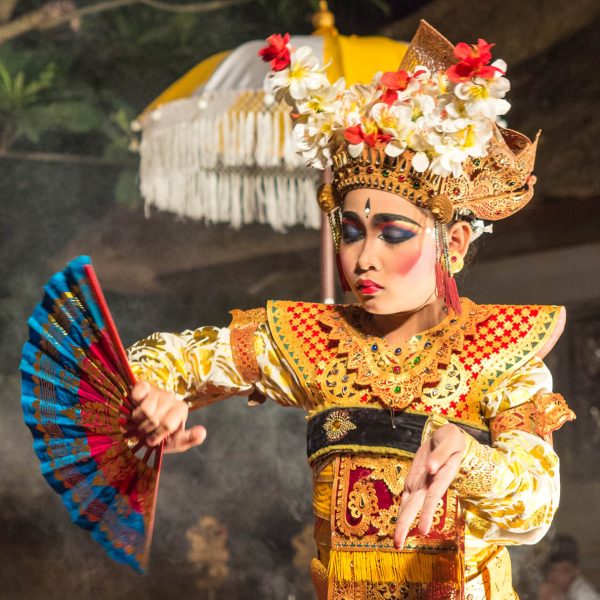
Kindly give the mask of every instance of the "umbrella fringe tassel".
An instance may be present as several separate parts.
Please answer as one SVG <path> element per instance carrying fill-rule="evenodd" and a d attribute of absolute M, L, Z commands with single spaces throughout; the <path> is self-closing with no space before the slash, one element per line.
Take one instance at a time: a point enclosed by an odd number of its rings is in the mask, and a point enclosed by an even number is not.
<path fill-rule="evenodd" d="M 146 214 L 150 213 L 153 208 L 212 223 L 226 222 L 235 228 L 254 222 L 266 223 L 279 232 L 298 224 L 311 228 L 320 228 L 320 212 L 315 199 L 318 173 L 303 166 L 302 160 L 293 150 L 292 131 L 287 114 L 278 109 L 260 112 L 231 110 L 221 113 L 216 109 L 203 111 L 200 116 L 184 123 L 160 119 L 145 128 L 141 145 L 141 192 L 144 198 Z"/>

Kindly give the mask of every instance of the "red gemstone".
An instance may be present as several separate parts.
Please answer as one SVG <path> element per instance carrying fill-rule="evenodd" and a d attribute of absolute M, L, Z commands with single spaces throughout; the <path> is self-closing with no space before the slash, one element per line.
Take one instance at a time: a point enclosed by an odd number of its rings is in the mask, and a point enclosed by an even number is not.
<path fill-rule="evenodd" d="M 393 372 L 395 373 L 399 373 L 401 370 L 399 366 L 394 366 L 393 368 Z"/>
<path fill-rule="evenodd" d="M 453 190 L 453 194 L 456 196 L 460 194 L 460 188 L 456 187 Z"/>
<path fill-rule="evenodd" d="M 373 167 L 369 166 L 366 170 L 367 174 L 372 174 L 374 170 Z"/>
<path fill-rule="evenodd" d="M 406 177 L 403 175 L 399 175 L 398 177 L 398 181 L 402 182 L 405 181 Z"/>

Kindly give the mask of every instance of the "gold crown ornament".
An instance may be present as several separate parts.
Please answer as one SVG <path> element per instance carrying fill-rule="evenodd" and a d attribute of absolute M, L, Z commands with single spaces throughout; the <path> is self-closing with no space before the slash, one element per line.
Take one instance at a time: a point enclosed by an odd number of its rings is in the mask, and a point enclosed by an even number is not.
<path fill-rule="evenodd" d="M 329 215 L 336 245 L 339 250 L 339 207 L 349 190 L 366 187 L 390 192 L 434 213 L 440 248 L 441 271 L 451 278 L 445 229 L 438 226 L 459 218 L 468 220 L 476 233 L 483 229 L 483 221 L 495 221 L 515 213 L 531 199 L 535 180 L 532 173 L 539 134 L 533 142 L 522 134 L 499 126 L 498 121 L 511 107 L 504 97 L 510 88 L 504 60 L 492 60 L 491 45 L 481 38 L 473 46 L 462 42 L 454 46 L 428 23 L 422 21 L 397 72 L 376 73 L 371 84 L 357 84 L 347 87 L 343 77 L 331 85 L 316 57 L 308 47 L 293 48 L 289 43 L 289 36 L 273 35 L 259 54 L 272 65 L 265 83 L 277 100 L 284 100 L 290 105 L 296 149 L 312 167 L 333 170 L 333 184 L 321 186 L 319 205 Z M 439 288 L 455 285 L 452 281 L 439 282 Z"/>

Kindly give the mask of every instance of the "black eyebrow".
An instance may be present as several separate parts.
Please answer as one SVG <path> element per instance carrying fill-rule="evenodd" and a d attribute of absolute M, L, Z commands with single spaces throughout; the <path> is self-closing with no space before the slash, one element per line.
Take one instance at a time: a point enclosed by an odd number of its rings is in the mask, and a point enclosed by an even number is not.
<path fill-rule="evenodd" d="M 422 226 L 419 223 L 408 217 L 407 216 L 389 213 L 377 213 L 373 218 L 373 223 L 375 224 L 391 222 L 398 221 L 402 221 L 416 225 L 420 227 Z"/>
<path fill-rule="evenodd" d="M 390 213 L 378 213 L 373 216 L 372 223 L 375 224 L 385 223 L 397 221 L 402 221 L 416 225 L 420 227 L 422 226 L 419 223 L 413 220 L 406 216 Z M 361 218 L 356 212 L 350 211 L 345 211 L 342 213 L 342 217 L 354 220 L 360 222 L 362 222 Z"/>

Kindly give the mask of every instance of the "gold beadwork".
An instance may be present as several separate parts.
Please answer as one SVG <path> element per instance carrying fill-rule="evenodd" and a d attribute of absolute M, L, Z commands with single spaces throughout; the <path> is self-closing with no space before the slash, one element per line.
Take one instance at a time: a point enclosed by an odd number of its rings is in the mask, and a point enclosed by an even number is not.
<path fill-rule="evenodd" d="M 433 196 L 428 200 L 427 206 L 434 216 L 436 220 L 444 224 L 450 223 L 452 219 L 454 211 L 452 205 L 452 203 L 448 196 L 443 194 Z"/>
<path fill-rule="evenodd" d="M 356 394 L 356 386 L 363 390 L 370 389 L 370 393 L 386 406 L 401 409 L 407 407 L 414 399 L 422 397 L 424 388 L 440 382 L 444 368 L 449 364 L 452 353 L 462 351 L 465 335 L 472 335 L 476 329 L 476 324 L 486 319 L 490 312 L 489 308 L 476 305 L 464 298 L 462 314 L 447 318 L 442 324 L 422 334 L 417 342 L 407 343 L 400 352 L 381 350 L 372 352 L 373 338 L 365 335 L 359 321 L 362 311 L 357 309 L 345 315 L 335 311 L 323 313 L 318 319 L 330 328 L 329 340 L 338 340 L 337 354 L 345 357 L 347 371 L 351 373 L 350 381 L 342 384 L 337 378 L 331 378 L 327 370 L 322 376 L 327 377 L 324 388 L 330 391 L 335 397 L 338 393 L 344 397 L 351 393 Z M 349 388 L 343 393 L 343 387 Z"/>
<path fill-rule="evenodd" d="M 482 444 L 472 444 L 470 453 L 464 460 L 452 484 L 452 488 L 462 497 L 480 497 L 489 493 L 493 487 L 496 464 L 494 460 L 493 449 Z"/>
<path fill-rule="evenodd" d="M 442 177 L 429 171 L 419 173 L 412 168 L 413 151 L 405 150 L 398 158 L 391 158 L 385 155 L 383 147 L 365 147 L 357 158 L 352 158 L 345 147 L 340 147 L 332 156 L 334 177 L 332 198 L 340 205 L 343 198 L 351 190 L 361 188 L 379 189 L 399 196 L 420 207 L 429 208 L 431 203 L 440 222 L 449 222 L 457 210 L 468 210 L 479 219 L 495 221 L 510 216 L 524 206 L 532 197 L 535 178 L 531 177 L 539 134 L 532 143 L 524 134 L 495 126 L 495 134 L 486 157 L 471 159 L 464 165 L 463 173 L 458 177 Z"/>
<path fill-rule="evenodd" d="M 343 410 L 335 411 L 329 414 L 324 423 L 323 428 L 326 434 L 328 441 L 337 441 L 344 438 L 350 430 L 356 429 L 356 425 L 351 420 L 348 412 Z"/>
<path fill-rule="evenodd" d="M 406 150 L 396 158 L 386 157 L 382 143 L 373 148 L 365 144 L 362 154 L 354 159 L 349 155 L 345 144 L 332 152 L 332 167 L 334 174 L 334 197 L 339 205 L 345 194 L 354 189 L 367 187 L 393 193 L 420 207 L 430 208 L 441 222 L 449 222 L 456 211 L 460 209 L 471 211 L 476 218 L 495 221 L 509 216 L 521 209 L 532 197 L 535 178 L 532 174 L 539 135 L 532 141 L 521 133 L 494 125 L 494 133 L 485 157 L 469 158 L 463 165 L 463 172 L 458 178 L 434 175 L 430 170 L 421 173 L 412 169 L 413 150 Z M 419 65 L 425 66 L 433 72 L 445 70 L 455 63 L 454 46 L 428 23 L 422 21 L 399 67 L 411 72 Z M 433 199 L 443 195 L 448 201 L 440 199 Z"/>
<path fill-rule="evenodd" d="M 561 395 L 556 393 L 538 393 L 529 401 L 517 406 L 499 413 L 492 421 L 490 427 L 493 441 L 497 439 L 502 433 L 516 429 L 525 431 L 539 436 L 547 442 L 552 443 L 552 432 L 558 429 L 566 422 L 575 419 L 575 414 L 568 406 Z"/>
<path fill-rule="evenodd" d="M 334 210 L 337 206 L 337 202 L 334 196 L 334 192 L 333 187 L 330 183 L 324 183 L 318 188 L 317 195 L 317 199 L 319 206 L 323 212 L 328 213 Z"/>
<path fill-rule="evenodd" d="M 230 327 L 230 340 L 232 351 L 232 357 L 235 365 L 238 371 L 244 380 L 249 383 L 256 383 L 260 378 L 260 371 L 254 347 L 254 337 L 256 331 L 261 324 L 266 322 L 266 309 L 255 309 L 244 311 L 236 310 L 229 311 L 233 318 Z"/>

